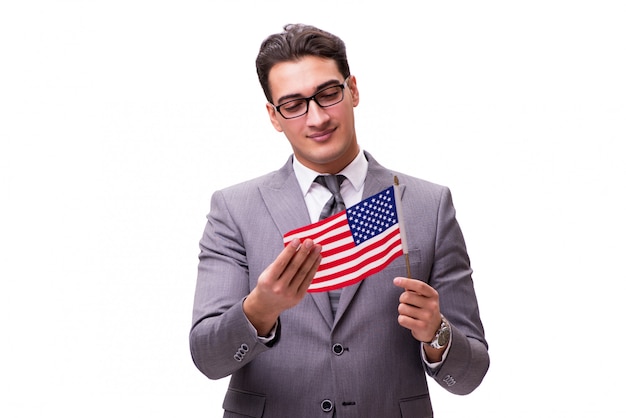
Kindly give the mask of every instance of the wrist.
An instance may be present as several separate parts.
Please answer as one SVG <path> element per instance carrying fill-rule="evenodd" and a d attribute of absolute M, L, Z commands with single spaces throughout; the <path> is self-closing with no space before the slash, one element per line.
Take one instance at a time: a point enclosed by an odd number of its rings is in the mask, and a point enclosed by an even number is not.
<path fill-rule="evenodd" d="M 242 306 L 244 314 L 252 325 L 257 331 L 258 336 L 264 337 L 269 335 L 276 324 L 279 315 L 271 313 L 265 312 L 257 306 L 251 294 L 243 302 L 243 306 Z"/>
<path fill-rule="evenodd" d="M 425 347 L 429 347 L 434 349 L 441 350 L 445 348 L 448 344 L 450 340 L 451 328 L 449 323 L 445 317 L 441 314 L 441 321 L 439 326 L 432 340 L 428 342 L 424 342 Z"/>

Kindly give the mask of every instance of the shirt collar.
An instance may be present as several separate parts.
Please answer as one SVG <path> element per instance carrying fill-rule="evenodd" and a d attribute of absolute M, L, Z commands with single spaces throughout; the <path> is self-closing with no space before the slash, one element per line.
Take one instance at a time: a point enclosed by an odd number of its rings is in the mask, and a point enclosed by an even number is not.
<path fill-rule="evenodd" d="M 360 190 L 365 182 L 365 178 L 367 173 L 368 163 L 363 151 L 361 149 L 354 160 L 347 166 L 337 174 L 341 174 L 345 176 L 355 190 Z M 302 192 L 303 196 L 307 194 L 316 177 L 321 174 L 329 174 L 327 173 L 319 173 L 304 166 L 294 155 L 293 162 L 293 166 L 295 174 Z"/>

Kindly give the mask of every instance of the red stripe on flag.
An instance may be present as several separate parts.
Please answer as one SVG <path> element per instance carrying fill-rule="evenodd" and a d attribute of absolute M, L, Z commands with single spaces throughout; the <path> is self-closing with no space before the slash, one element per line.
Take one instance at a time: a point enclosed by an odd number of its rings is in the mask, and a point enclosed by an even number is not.
<path fill-rule="evenodd" d="M 285 246 L 296 237 L 301 237 L 302 240 L 306 238 L 319 236 L 325 233 L 327 233 L 340 226 L 347 225 L 347 220 L 345 210 L 321 221 L 293 230 L 284 235 Z M 337 218 L 342 217 L 343 215 L 344 220 L 337 220 Z"/>

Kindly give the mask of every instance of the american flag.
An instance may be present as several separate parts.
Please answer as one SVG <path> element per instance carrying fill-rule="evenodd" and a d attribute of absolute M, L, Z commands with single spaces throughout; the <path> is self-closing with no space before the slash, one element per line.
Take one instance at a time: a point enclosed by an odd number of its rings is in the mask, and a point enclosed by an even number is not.
<path fill-rule="evenodd" d="M 341 288 L 358 282 L 382 270 L 396 258 L 403 254 L 400 226 L 394 193 L 394 187 L 392 186 L 326 219 L 284 234 L 284 245 L 288 245 L 294 238 L 304 239 L 311 238 L 314 242 L 322 245 L 322 261 L 307 292 L 321 292 Z"/>

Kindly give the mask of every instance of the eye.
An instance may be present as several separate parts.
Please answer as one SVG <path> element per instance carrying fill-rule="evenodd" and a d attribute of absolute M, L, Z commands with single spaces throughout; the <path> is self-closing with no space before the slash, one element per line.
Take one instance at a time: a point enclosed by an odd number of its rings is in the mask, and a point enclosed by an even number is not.
<path fill-rule="evenodd" d="M 341 89 L 338 87 L 332 87 L 322 91 L 316 96 L 317 100 L 323 103 L 330 103 L 336 100 L 340 97 L 341 93 Z"/>
<path fill-rule="evenodd" d="M 302 111 L 306 108 L 306 101 L 304 100 L 292 100 L 294 101 L 287 102 L 280 106 L 280 107 L 283 112 L 292 113 L 296 113 Z"/>

